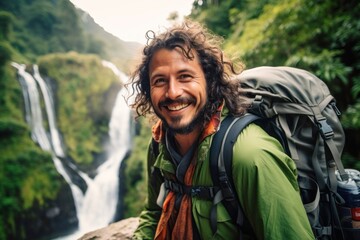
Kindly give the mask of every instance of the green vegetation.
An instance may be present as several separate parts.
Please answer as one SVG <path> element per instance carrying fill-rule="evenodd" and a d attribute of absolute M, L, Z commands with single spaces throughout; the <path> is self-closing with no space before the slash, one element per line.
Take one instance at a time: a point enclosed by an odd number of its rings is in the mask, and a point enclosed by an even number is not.
<path fill-rule="evenodd" d="M 24 117 L 22 111 L 21 91 L 20 87 L 15 78 L 14 72 L 10 72 L 4 66 L 1 68 L 0 81 L 0 175 L 0 195 L 2 196 L 0 200 L 0 239 L 20 239 L 20 234 L 24 233 L 24 227 L 21 223 L 23 219 L 23 211 L 34 205 L 45 206 L 46 202 L 56 197 L 60 187 L 64 182 L 57 173 L 52 162 L 51 155 L 40 150 L 30 138 L 30 132 L 25 122 L 23 121 Z"/>
<path fill-rule="evenodd" d="M 129 67 L 129 61 L 133 61 L 135 53 L 141 46 L 139 43 L 125 42 L 104 31 L 104 29 L 97 25 L 89 15 L 78 9 L 68 0 L 34 0 L 30 1 L 26 0 L 18 0 L 14 1 L 0 1 L 0 8 L 0 39 L 5 31 L 9 41 L 14 50 L 12 61 L 23 62 L 36 62 L 37 57 L 46 54 L 73 51 L 80 53 L 98 54 L 102 59 L 110 60 L 125 67 Z M 9 17 L 13 20 L 11 25 L 2 25 L 4 21 L 8 22 Z"/>
<path fill-rule="evenodd" d="M 1 32 L 0 43 L 0 137 L 0 213 L 0 239 L 19 239 L 24 233 L 24 226 L 20 224 L 23 219 L 22 212 L 36 202 L 36 204 L 43 206 L 47 200 L 54 198 L 59 188 L 61 182 L 52 162 L 50 155 L 41 151 L 30 138 L 30 132 L 24 120 L 20 85 L 13 79 L 16 79 L 15 72 L 10 70 L 9 62 L 12 56 L 12 48 L 8 41 L 11 28 L 11 15 L 3 12 L 0 15 Z M 32 177 L 36 177 L 38 181 L 34 185 L 27 181 Z"/>
<path fill-rule="evenodd" d="M 143 208 L 143 204 L 144 204 L 147 193 L 146 182 L 147 176 L 146 178 L 147 167 L 146 163 L 147 155 L 147 149 L 149 142 L 151 138 L 151 129 L 148 120 L 143 118 L 139 118 L 138 125 L 139 129 L 138 134 L 134 139 L 133 144 L 133 149 L 130 156 L 125 163 L 125 169 L 124 173 L 126 178 L 125 187 L 126 194 L 124 197 L 124 218 L 126 218 L 139 215 Z"/>
<path fill-rule="evenodd" d="M 7 11 L 14 15 L 14 20 L 12 36 L 10 43 L 21 55 L 25 55 L 29 60 L 35 60 L 37 56 L 44 54 L 55 52 L 65 52 L 71 50 L 75 50 L 81 52 L 88 52 L 88 42 L 85 38 L 76 10 L 70 2 L 65 0 L 50 1 L 42 0 L 30 1 L 21 0 L 17 1 L 3 1 L 0 5 L 0 9 Z"/>

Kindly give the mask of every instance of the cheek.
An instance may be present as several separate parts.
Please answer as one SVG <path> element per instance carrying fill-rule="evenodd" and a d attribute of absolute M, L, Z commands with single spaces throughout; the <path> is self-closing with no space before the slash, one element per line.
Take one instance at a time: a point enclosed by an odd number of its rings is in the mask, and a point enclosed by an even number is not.
<path fill-rule="evenodd" d="M 156 107 L 158 103 L 159 102 L 162 95 L 159 91 L 153 90 L 151 90 L 149 96 L 150 94 L 150 100 L 152 104 L 152 105 Z"/>

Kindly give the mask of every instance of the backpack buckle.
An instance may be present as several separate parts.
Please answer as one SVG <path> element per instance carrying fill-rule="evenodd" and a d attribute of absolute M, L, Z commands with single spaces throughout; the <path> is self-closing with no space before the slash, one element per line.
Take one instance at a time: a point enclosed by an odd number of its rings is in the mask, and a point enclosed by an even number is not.
<path fill-rule="evenodd" d="M 325 117 L 320 117 L 322 118 L 317 119 L 317 123 L 320 131 L 321 136 L 325 139 L 329 139 L 333 137 L 334 133 L 332 128 L 331 127 L 327 122 Z"/>
<path fill-rule="evenodd" d="M 197 197 L 201 199 L 208 200 L 212 200 L 214 198 L 215 194 L 218 191 L 213 187 L 204 187 L 200 186 L 198 187 L 192 187 L 191 190 L 191 197 Z"/>
<path fill-rule="evenodd" d="M 199 188 L 194 188 L 194 186 L 191 190 L 191 195 L 192 197 L 196 197 L 200 195 L 201 193 L 201 189 Z"/>

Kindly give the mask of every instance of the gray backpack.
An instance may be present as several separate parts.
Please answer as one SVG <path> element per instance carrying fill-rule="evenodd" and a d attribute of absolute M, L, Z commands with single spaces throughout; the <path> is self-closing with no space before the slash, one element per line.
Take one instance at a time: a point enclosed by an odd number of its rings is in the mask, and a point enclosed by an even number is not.
<path fill-rule="evenodd" d="M 246 224 L 241 209 L 232 190 L 231 164 L 232 156 L 232 147 L 242 129 L 252 122 L 256 123 L 266 130 L 269 134 L 277 138 L 291 158 L 295 161 L 299 175 L 298 179 L 302 200 L 316 239 L 345 239 L 338 215 L 336 205 L 343 202 L 342 198 L 337 194 L 337 181 L 335 173 L 337 170 L 342 180 L 347 180 L 349 176 L 345 171 L 341 159 L 341 155 L 344 145 L 345 135 L 338 117 L 340 113 L 335 104 L 335 100 L 324 82 L 311 73 L 300 69 L 288 67 L 258 67 L 246 70 L 236 77 L 240 79 L 242 88 L 247 96 L 251 99 L 252 105 L 245 116 L 238 118 L 229 115 L 223 122 L 220 129 L 214 137 L 210 153 L 211 172 L 214 183 L 222 189 L 223 195 L 222 199 L 217 199 L 215 203 L 223 202 L 228 211 L 240 226 Z M 216 211 L 212 211 L 213 217 L 216 220 Z M 248 227 L 242 227 L 245 231 Z"/>

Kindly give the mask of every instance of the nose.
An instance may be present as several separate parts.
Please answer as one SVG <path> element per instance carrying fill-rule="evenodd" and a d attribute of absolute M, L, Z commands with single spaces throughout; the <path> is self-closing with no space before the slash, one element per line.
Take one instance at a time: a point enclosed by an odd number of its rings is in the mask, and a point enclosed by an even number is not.
<path fill-rule="evenodd" d="M 171 78 L 169 81 L 168 88 L 166 93 L 166 97 L 170 98 L 171 99 L 175 99 L 182 95 L 182 91 L 183 93 L 182 84 L 174 78 Z"/>

